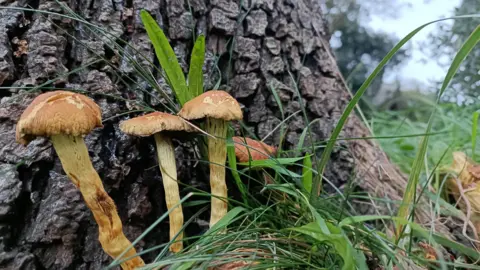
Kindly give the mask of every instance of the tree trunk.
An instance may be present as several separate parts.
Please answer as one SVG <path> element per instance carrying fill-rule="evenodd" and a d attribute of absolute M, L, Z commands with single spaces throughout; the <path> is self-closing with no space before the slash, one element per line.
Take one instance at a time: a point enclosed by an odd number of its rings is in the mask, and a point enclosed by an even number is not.
<path fill-rule="evenodd" d="M 48 13 L 0 9 L 0 24 L 7 32 L 0 32 L 0 84 L 11 90 L 1 90 L 0 127 L 0 269 L 99 269 L 111 260 L 101 249 L 96 226 L 78 191 L 65 175 L 50 143 L 44 139 L 35 140 L 27 147 L 19 146 L 14 139 L 15 124 L 23 110 L 38 93 L 27 93 L 21 89 L 36 86 L 55 78 L 47 87 L 84 90 L 99 103 L 103 111 L 104 127 L 85 137 L 92 160 L 104 183 L 107 191 L 117 204 L 127 237 L 133 240 L 166 210 L 160 174 L 156 165 L 153 140 L 135 138 L 122 134 L 118 128 L 118 121 L 129 117 L 121 113 L 138 108 L 134 100 L 144 102 L 159 110 L 164 110 L 161 97 L 136 75 L 126 59 L 111 49 L 112 40 L 88 30 L 88 26 L 71 19 Z M 207 45 L 205 70 L 206 88 L 210 89 L 220 80 L 222 86 L 244 105 L 245 122 L 253 133 L 261 139 L 271 133 L 284 117 L 295 114 L 287 120 L 286 146 L 291 148 L 296 145 L 305 126 L 303 106 L 309 121 L 317 119 L 311 126 L 313 142 L 328 139 L 350 98 L 328 46 L 329 33 L 316 0 L 248 0 L 244 1 L 214 0 L 129 0 L 64 1 L 63 3 L 91 23 L 104 27 L 132 54 L 131 46 L 154 60 L 154 52 L 139 18 L 139 11 L 144 8 L 151 13 L 169 36 L 183 68 L 186 73 L 194 34 L 206 33 Z M 354 175 L 357 186 L 373 195 L 400 200 L 407 181 L 390 162 L 375 142 L 368 140 L 340 141 L 324 175 L 340 188 Z M 204 166 L 195 166 L 193 147 L 176 147 L 178 178 L 197 188 L 209 190 Z M 53 0 L 22 1 L 0 0 L 2 7 L 32 7 L 38 10 L 69 14 Z M 167 222 L 163 222 L 142 242 L 138 251 L 168 241 L 169 231 Z M 369 137 L 369 132 L 356 116 L 351 117 L 341 137 Z M 198 221 L 187 228 L 187 235 L 198 234 L 207 228 L 209 213 L 203 213 Z M 279 128 L 266 139 L 266 143 L 277 144 L 281 136 Z M 139 63 L 153 71 L 160 84 L 166 85 L 150 65 L 138 57 Z M 420 221 L 427 222 L 430 216 L 426 212 L 419 215 Z M 283 105 L 280 109 L 272 93 L 273 88 Z M 184 208 L 187 217 L 199 209 Z M 153 255 L 144 255 L 145 262 L 151 261 Z M 102 58 L 109 62 L 93 62 Z"/>

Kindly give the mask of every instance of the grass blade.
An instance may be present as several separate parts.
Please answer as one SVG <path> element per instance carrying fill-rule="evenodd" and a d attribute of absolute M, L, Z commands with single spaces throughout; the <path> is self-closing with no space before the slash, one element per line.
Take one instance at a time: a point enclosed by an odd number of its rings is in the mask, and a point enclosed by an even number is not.
<path fill-rule="evenodd" d="M 141 19 L 144 25 L 148 35 L 154 47 L 156 55 L 160 64 L 164 71 L 168 82 L 176 96 L 179 103 L 182 105 L 189 100 L 188 95 L 188 91 L 185 77 L 174 52 L 165 34 L 150 14 L 143 9 L 140 14 L 141 15 Z"/>
<path fill-rule="evenodd" d="M 410 207 L 413 203 L 415 198 L 416 190 L 423 167 L 423 162 L 427 149 L 429 136 L 426 136 L 422 139 L 420 147 L 415 159 L 402 202 L 398 211 L 397 217 L 407 219 L 410 214 L 410 210 L 414 211 L 414 208 L 410 209 Z M 437 103 L 438 103 L 442 95 L 450 83 L 453 77 L 459 68 L 462 62 L 473 48 L 480 40 L 480 26 L 478 26 L 464 43 L 455 56 L 449 68 L 437 97 Z M 399 241 L 402 235 L 404 227 L 403 225 L 397 223 L 396 230 L 397 241 Z M 436 110 L 436 106 L 430 116 L 427 128 L 425 133 L 429 133 L 433 124 L 433 119 Z"/>
<path fill-rule="evenodd" d="M 229 134 L 229 138 L 227 141 L 227 153 L 229 168 L 231 172 L 236 184 L 242 195 L 243 202 L 247 205 L 248 205 L 247 189 L 241 180 L 240 176 L 237 169 L 237 165 L 235 152 L 235 148 L 233 140 L 231 138 L 231 134 Z"/>
<path fill-rule="evenodd" d="M 312 166 L 312 162 L 310 157 L 307 152 L 303 161 L 302 177 L 302 181 L 303 187 L 310 195 L 312 188 L 313 175 Z"/>
<path fill-rule="evenodd" d="M 296 231 L 311 237 L 319 242 L 326 242 L 331 244 L 337 252 L 343 259 L 344 263 L 342 270 L 352 270 L 356 269 L 355 264 L 354 258 L 356 253 L 351 244 L 346 236 L 342 234 L 340 230 L 331 224 L 326 222 L 328 229 L 335 229 L 339 231 L 339 233 L 335 233 L 325 234 L 324 231 L 320 227 L 317 222 L 312 222 L 303 226 L 295 228 L 290 228 L 290 230 Z"/>
<path fill-rule="evenodd" d="M 392 48 L 392 50 L 386 55 L 361 86 L 348 104 L 334 129 L 320 160 L 317 167 L 318 175 L 314 179 L 314 183 L 312 196 L 320 194 L 321 181 L 324 171 L 334 147 L 337 139 L 346 122 L 348 117 L 372 82 L 378 75 L 387 63 L 401 48 L 406 43 L 421 30 L 427 26 L 434 23 L 450 19 L 455 19 L 476 17 L 478 15 L 467 15 L 463 16 L 460 16 L 442 19 L 429 22 L 418 27 L 411 32 Z"/>
<path fill-rule="evenodd" d="M 472 159 L 475 160 L 475 154 L 476 142 L 478 126 L 478 121 L 480 113 L 479 111 L 477 111 L 473 113 L 472 133 L 471 141 L 472 145 Z"/>
<path fill-rule="evenodd" d="M 197 39 L 194 45 L 191 56 L 189 72 L 188 76 L 189 100 L 203 93 L 203 68 L 205 53 L 205 35 L 200 35 Z"/>

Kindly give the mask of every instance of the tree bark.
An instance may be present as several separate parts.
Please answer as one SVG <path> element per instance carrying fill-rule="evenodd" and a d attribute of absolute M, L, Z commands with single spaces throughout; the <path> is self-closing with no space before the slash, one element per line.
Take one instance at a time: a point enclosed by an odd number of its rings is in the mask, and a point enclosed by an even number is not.
<path fill-rule="evenodd" d="M 10 90 L 1 90 L 0 127 L 0 269 L 99 269 L 110 262 L 110 258 L 103 252 L 97 239 L 98 233 L 93 217 L 86 207 L 78 191 L 69 181 L 62 170 L 58 159 L 47 139 L 38 139 L 25 148 L 14 141 L 15 124 L 23 110 L 38 93 L 28 93 L 21 88 L 36 86 L 55 78 L 47 87 L 85 90 L 102 108 L 105 127 L 85 137 L 92 160 L 108 191 L 116 203 L 128 238 L 133 240 L 166 210 L 160 176 L 156 164 L 153 140 L 135 138 L 122 134 L 118 128 L 118 121 L 129 117 L 121 113 L 137 108 L 135 100 L 143 102 L 156 109 L 163 110 L 162 99 L 143 79 L 137 76 L 127 59 L 111 48 L 112 42 L 103 35 L 94 35 L 87 26 L 71 19 L 48 13 L 0 9 L 0 26 L 8 31 L 0 33 L 0 84 Z M 169 37 L 184 71 L 188 72 L 188 62 L 194 34 L 204 33 L 207 38 L 207 51 L 204 69 L 207 90 L 213 88 L 217 81 L 244 106 L 245 122 L 252 133 L 261 138 L 266 136 L 289 115 L 285 137 L 286 147 L 294 148 L 305 126 L 304 115 L 312 122 L 312 138 L 305 143 L 324 140 L 329 137 L 350 98 L 327 43 L 330 37 L 317 0 L 236 0 L 188 0 L 89 0 L 62 2 L 91 23 L 102 26 L 121 41 L 126 51 L 135 55 L 129 45 L 154 61 L 154 52 L 139 18 L 139 11 L 144 8 L 153 15 Z M 338 141 L 325 175 L 336 187 L 342 187 L 354 174 L 357 186 L 373 195 L 400 201 L 407 180 L 390 161 L 376 143 L 370 140 Z M 202 166 L 195 166 L 193 147 L 176 147 L 179 180 L 197 188 L 208 191 L 207 170 Z M 37 10 L 69 14 L 53 0 L 38 0 L 22 1 L 0 0 L 2 7 L 33 7 Z M 167 242 L 169 237 L 168 223 L 164 221 L 141 244 L 139 250 Z M 357 116 L 352 115 L 342 133 L 342 137 L 369 137 L 369 132 Z M 207 229 L 209 213 L 200 214 L 200 220 L 187 228 L 187 235 L 198 234 Z M 165 83 L 148 62 L 138 57 L 141 66 L 152 71 L 161 85 Z M 264 141 L 276 145 L 281 137 L 279 129 Z M 428 212 L 420 212 L 419 219 L 423 222 L 430 220 Z M 186 219 L 199 209 L 184 208 Z M 277 104 L 271 90 L 277 91 L 282 107 Z M 100 57 L 109 62 L 91 63 Z M 144 255 L 145 262 L 151 261 L 153 255 Z"/>

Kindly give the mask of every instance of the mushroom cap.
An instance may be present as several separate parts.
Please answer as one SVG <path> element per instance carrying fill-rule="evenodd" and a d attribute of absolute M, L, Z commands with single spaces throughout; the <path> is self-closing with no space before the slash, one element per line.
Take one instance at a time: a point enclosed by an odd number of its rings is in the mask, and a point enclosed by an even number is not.
<path fill-rule="evenodd" d="M 462 185 L 467 186 L 471 184 L 480 180 L 480 165 L 476 163 L 463 152 L 453 152 L 453 161 L 449 169 L 457 174 L 462 183 Z"/>
<path fill-rule="evenodd" d="M 178 115 L 186 119 L 191 120 L 207 117 L 226 120 L 227 121 L 243 119 L 243 114 L 239 104 L 234 98 L 225 91 L 217 90 L 212 90 L 204 93 L 185 103 L 180 111 Z"/>
<path fill-rule="evenodd" d="M 266 144 L 260 141 L 254 140 L 250 138 L 238 137 L 231 137 L 235 143 L 235 153 L 237 158 L 239 162 L 248 162 L 250 155 L 252 160 L 261 160 L 268 159 L 271 155 L 275 155 L 277 149 L 274 147 Z"/>
<path fill-rule="evenodd" d="M 102 127 L 101 111 L 98 105 L 91 99 L 83 95 L 66 91 L 52 91 L 40 95 L 35 98 L 22 114 L 16 126 L 16 138 L 17 142 L 26 145 L 38 136 L 48 136 L 61 134 L 77 136 L 87 134 L 96 127 Z"/>
<path fill-rule="evenodd" d="M 141 116 L 137 117 L 124 121 L 120 123 L 120 129 L 125 133 L 130 135 L 143 136 L 150 136 L 156 133 L 164 131 L 183 131 L 192 132 L 196 130 L 178 116 L 166 113 L 160 112 L 154 112 Z"/>

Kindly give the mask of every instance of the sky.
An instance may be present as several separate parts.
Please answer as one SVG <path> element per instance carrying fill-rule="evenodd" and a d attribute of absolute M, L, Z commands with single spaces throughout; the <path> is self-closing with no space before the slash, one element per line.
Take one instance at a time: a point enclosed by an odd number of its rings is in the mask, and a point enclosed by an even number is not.
<path fill-rule="evenodd" d="M 400 39 L 404 37 L 410 32 L 421 25 L 430 21 L 446 17 L 452 16 L 455 7 L 459 5 L 462 0 L 398 0 L 409 5 L 403 9 L 397 18 L 390 19 L 372 14 L 371 20 L 368 24 L 372 29 L 396 35 Z M 409 60 L 404 62 L 400 69 L 393 74 L 386 74 L 384 79 L 391 82 L 395 79 L 395 75 L 406 86 L 414 87 L 419 85 L 414 81 L 418 81 L 422 84 L 430 85 L 431 79 L 442 80 L 446 73 L 446 68 L 439 66 L 434 59 L 428 59 L 424 53 L 419 50 L 420 43 L 427 40 L 427 36 L 436 29 L 435 24 L 423 28 L 410 42 L 411 50 L 411 56 Z M 447 22 L 452 24 L 452 21 Z"/>

